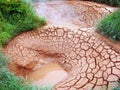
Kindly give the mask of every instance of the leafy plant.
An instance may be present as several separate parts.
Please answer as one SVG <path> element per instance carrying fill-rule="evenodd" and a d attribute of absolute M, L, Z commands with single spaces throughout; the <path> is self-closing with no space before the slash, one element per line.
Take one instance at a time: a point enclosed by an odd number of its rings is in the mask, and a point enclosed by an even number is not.
<path fill-rule="evenodd" d="M 119 6 L 120 4 L 120 0 L 90 0 L 96 2 L 103 3 L 113 6 Z"/>
<path fill-rule="evenodd" d="M 109 37 L 113 40 L 117 40 L 120 41 L 120 9 L 111 14 L 105 17 L 99 22 L 97 26 L 97 30 L 101 32 L 103 35 L 107 35 Z"/>

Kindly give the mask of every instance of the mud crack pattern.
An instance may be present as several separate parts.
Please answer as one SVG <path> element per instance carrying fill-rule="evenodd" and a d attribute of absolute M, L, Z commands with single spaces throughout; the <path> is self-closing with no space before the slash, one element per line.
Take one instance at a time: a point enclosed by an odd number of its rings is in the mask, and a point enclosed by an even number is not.
<path fill-rule="evenodd" d="M 94 27 L 88 28 L 81 28 L 74 30 L 69 29 L 67 28 L 50 26 L 46 26 L 37 30 L 27 32 L 22 34 L 18 36 L 8 43 L 9 44 L 4 47 L 4 52 L 9 58 L 9 62 L 13 67 L 17 67 L 16 69 L 20 67 L 23 67 L 23 71 L 25 69 L 32 70 L 30 69 L 34 69 L 38 68 L 35 66 L 39 66 L 41 65 L 40 54 L 43 54 L 47 56 L 56 58 L 56 61 L 60 63 L 63 67 L 67 69 L 69 68 L 70 70 L 69 74 L 65 79 L 54 86 L 54 90 L 101 90 L 102 87 L 102 90 L 106 90 L 110 83 L 118 81 L 119 83 L 120 77 L 120 52 L 109 45 L 95 35 L 95 29 Z M 22 69 L 21 72 L 23 72 Z"/>
<path fill-rule="evenodd" d="M 118 81 L 120 78 L 120 54 L 118 53 L 109 46 L 104 42 L 95 37 L 93 33 L 93 28 L 84 30 L 79 29 L 76 33 L 68 29 L 56 27 L 45 27 L 41 29 L 40 30 L 28 32 L 21 35 L 17 37 L 9 43 L 9 44 L 5 49 L 7 55 L 10 55 L 10 61 L 14 62 L 17 65 L 22 66 L 27 68 L 31 67 L 27 67 L 31 62 L 36 63 L 34 62 L 38 63 L 39 61 L 39 54 L 42 53 L 53 56 L 56 55 L 60 58 L 58 62 L 65 66 L 63 67 L 71 68 L 71 72 L 70 72 L 68 77 L 62 82 L 56 85 L 55 88 L 58 90 L 73 90 L 72 88 L 74 88 L 74 90 L 86 89 L 90 88 L 96 88 L 103 85 L 108 85 L 109 81 L 110 82 Z"/>

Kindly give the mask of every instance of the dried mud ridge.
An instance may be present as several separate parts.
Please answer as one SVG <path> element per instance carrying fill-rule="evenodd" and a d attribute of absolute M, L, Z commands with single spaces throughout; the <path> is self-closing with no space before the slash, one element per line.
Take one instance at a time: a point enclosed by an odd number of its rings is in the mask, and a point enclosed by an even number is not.
<path fill-rule="evenodd" d="M 46 63 L 40 60 L 41 56 L 42 55 L 53 58 L 59 63 L 67 70 L 69 71 L 69 74 L 65 79 L 54 86 L 54 90 L 101 90 L 107 89 L 112 82 L 119 82 L 120 78 L 120 54 L 119 50 L 115 49 L 115 48 L 108 45 L 105 41 L 98 37 L 95 33 L 95 29 L 94 27 L 90 28 L 80 28 L 73 31 L 73 30 L 67 28 L 50 26 L 46 26 L 37 30 L 27 32 L 22 34 L 18 36 L 8 43 L 9 44 L 4 47 L 4 53 L 8 56 L 10 57 L 9 64 L 12 70 L 18 71 L 20 72 L 15 72 L 17 73 L 24 72 L 24 71 L 33 70 L 38 68 L 45 64 Z M 86 7 L 90 6 L 86 3 Z M 106 11 L 110 11 L 108 10 L 106 9 Z"/>

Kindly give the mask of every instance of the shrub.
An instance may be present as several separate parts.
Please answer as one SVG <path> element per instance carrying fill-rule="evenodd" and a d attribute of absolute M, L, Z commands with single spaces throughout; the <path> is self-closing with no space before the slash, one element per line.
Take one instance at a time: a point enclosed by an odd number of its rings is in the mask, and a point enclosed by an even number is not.
<path fill-rule="evenodd" d="M 32 8 L 30 4 L 27 3 L 27 0 L 26 2 L 23 0 L 0 0 L 0 32 L 4 32 L 5 33 L 1 35 L 6 35 L 1 37 L 0 36 L 1 43 L 0 41 L 0 45 L 4 45 L 8 40 L 12 38 L 16 35 L 22 32 L 31 30 L 37 28 L 46 24 L 46 22 L 44 18 L 42 17 L 37 16 Z M 8 36 L 7 37 L 7 38 L 4 37 Z"/>
<path fill-rule="evenodd" d="M 111 6 L 119 6 L 120 4 L 120 0 L 92 0 L 90 1 L 100 2 L 98 3 L 103 3 L 107 4 Z"/>
<path fill-rule="evenodd" d="M 99 22 L 97 26 L 97 30 L 101 32 L 102 34 L 106 35 L 112 39 L 115 40 L 119 40 L 120 42 L 120 9 L 116 11 L 109 15 L 105 17 Z"/>

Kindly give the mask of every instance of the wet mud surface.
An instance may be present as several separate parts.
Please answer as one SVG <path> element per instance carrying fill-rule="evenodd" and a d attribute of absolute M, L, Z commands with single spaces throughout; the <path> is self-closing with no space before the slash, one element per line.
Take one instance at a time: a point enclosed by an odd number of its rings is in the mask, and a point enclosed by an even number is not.
<path fill-rule="evenodd" d="M 75 26 L 81 28 L 86 28 L 93 27 L 93 25 L 95 25 L 101 18 L 107 14 L 108 14 L 115 10 L 115 8 L 112 8 L 104 5 L 100 5 L 96 3 L 93 4 L 92 2 L 84 1 L 85 2 L 79 1 L 68 1 L 62 0 L 64 1 L 53 1 L 44 3 L 40 3 L 36 4 L 33 5 L 38 15 L 44 16 L 47 20 L 49 24 L 54 25 L 68 27 L 69 29 L 71 23 L 73 27 Z"/>
<path fill-rule="evenodd" d="M 9 58 L 9 65 L 10 70 L 14 71 L 18 75 L 27 76 L 28 80 L 33 80 L 33 84 L 42 85 L 46 83 L 50 83 L 54 85 L 54 90 L 107 90 L 105 89 L 111 90 L 115 83 L 115 82 L 119 82 L 120 78 L 120 55 L 119 48 L 120 44 L 112 42 L 100 34 L 95 32 L 95 24 L 102 18 L 106 15 L 112 12 L 117 9 L 111 7 L 90 2 L 76 1 L 71 1 L 67 2 L 63 1 L 64 2 L 48 2 L 36 4 L 33 5 L 38 15 L 44 15 L 47 19 L 48 25 L 39 29 L 27 32 L 17 36 L 7 44 L 4 48 L 4 52 Z M 55 77 L 52 79 L 49 77 Z"/>
<path fill-rule="evenodd" d="M 67 72 L 64 70 L 63 69 L 58 63 L 49 63 L 43 66 L 43 67 L 39 69 L 28 73 L 27 78 L 28 81 L 33 81 L 34 84 L 40 86 L 48 85 L 52 85 L 53 86 L 54 85 L 65 78 L 67 76 Z"/>

